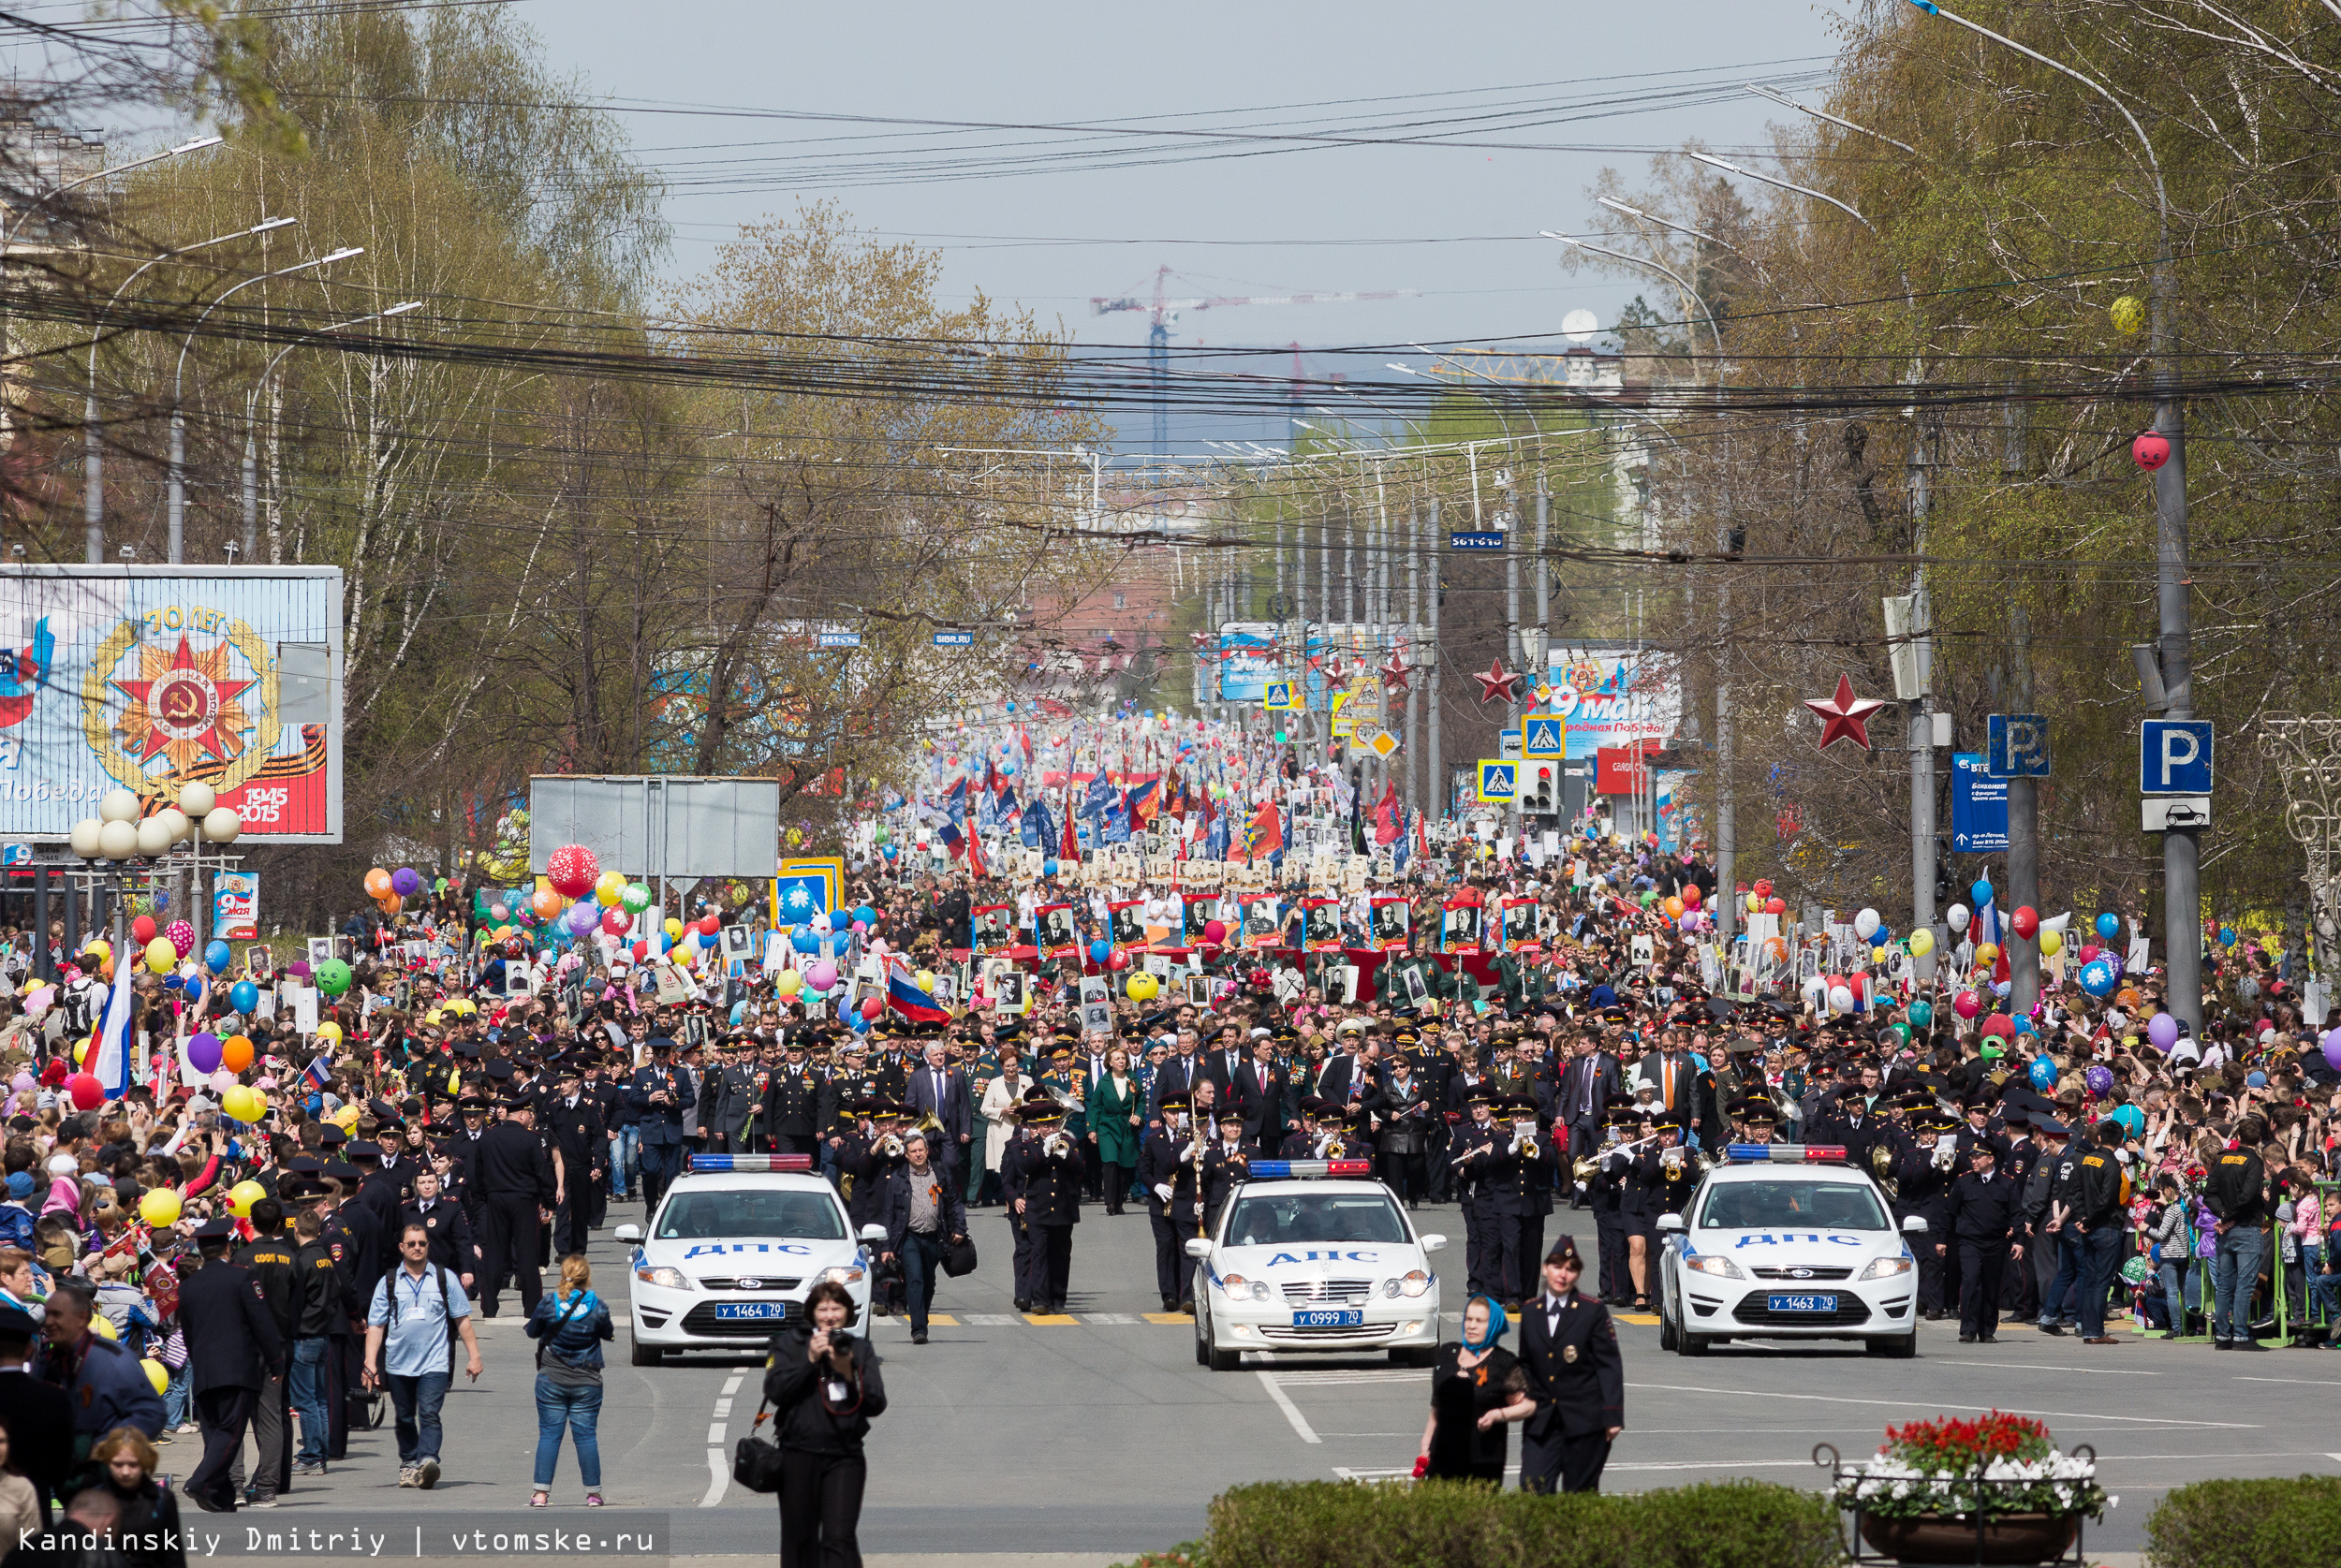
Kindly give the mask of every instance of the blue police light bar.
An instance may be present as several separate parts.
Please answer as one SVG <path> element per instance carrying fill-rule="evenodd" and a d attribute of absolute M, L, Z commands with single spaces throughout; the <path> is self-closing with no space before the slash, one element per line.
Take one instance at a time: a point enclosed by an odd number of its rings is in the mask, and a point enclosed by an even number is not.
<path fill-rule="evenodd" d="M 812 1169 L 812 1156 L 803 1154 L 713 1154 L 693 1152 L 686 1154 L 685 1171 L 745 1173 L 806 1173 Z"/>
<path fill-rule="evenodd" d="M 1330 1178 L 1370 1177 L 1373 1172 L 1373 1162 L 1364 1160 L 1301 1161 L 1273 1160 L 1253 1160 L 1247 1165 L 1248 1176 L 1254 1180 L 1313 1180 Z"/>
<path fill-rule="evenodd" d="M 1833 1162 L 1842 1164 L 1847 1158 L 1846 1147 L 1794 1144 L 1735 1144 L 1727 1147 L 1727 1159 L 1735 1164 L 1757 1163 L 1803 1164 Z"/>

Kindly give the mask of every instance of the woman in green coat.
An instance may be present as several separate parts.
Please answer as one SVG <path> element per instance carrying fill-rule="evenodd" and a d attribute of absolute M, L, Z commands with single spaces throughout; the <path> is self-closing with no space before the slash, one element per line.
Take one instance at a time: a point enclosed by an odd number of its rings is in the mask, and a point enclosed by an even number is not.
<path fill-rule="evenodd" d="M 1116 1044 L 1106 1051 L 1107 1070 L 1099 1081 L 1090 1087 L 1087 1101 L 1089 1137 L 1101 1168 L 1101 1186 L 1109 1215 L 1121 1215 L 1138 1161 L 1141 1104 L 1139 1081 L 1131 1070 L 1127 1049 Z"/>

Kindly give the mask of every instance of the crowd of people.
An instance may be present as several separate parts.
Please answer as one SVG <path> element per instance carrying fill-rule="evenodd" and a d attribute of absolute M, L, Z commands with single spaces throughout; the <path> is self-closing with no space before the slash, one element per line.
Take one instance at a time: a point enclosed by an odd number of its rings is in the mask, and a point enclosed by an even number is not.
<path fill-rule="evenodd" d="M 870 855 L 820 934 L 847 975 L 875 965 L 878 986 L 811 990 L 763 900 L 709 913 L 756 932 L 746 960 L 660 963 L 596 935 L 500 934 L 462 898 L 389 921 L 353 920 L 351 982 L 309 1021 L 290 1007 L 224 1017 L 234 972 L 214 975 L 201 1004 L 156 975 L 138 982 L 136 1027 L 174 1067 L 197 1030 L 236 1028 L 249 1063 L 206 1075 L 162 1069 L 93 1106 L 72 1056 L 107 996 L 109 956 L 75 937 L 52 944 L 59 978 L 12 974 L 0 1042 L 7 1116 L 0 1218 L 0 1425 L 10 1442 L 0 1507 L 152 1518 L 174 1507 L 264 1506 L 343 1462 L 352 1408 L 391 1401 L 402 1485 L 431 1488 L 442 1474 L 440 1404 L 452 1379 L 481 1370 L 474 1321 L 516 1306 L 543 1345 L 534 1502 L 548 1502 L 564 1433 L 597 1504 L 601 1346 L 614 1331 L 582 1253 L 613 1200 L 656 1202 L 689 1150 L 802 1152 L 848 1192 L 855 1224 L 884 1224 L 876 1304 L 923 1345 L 936 1281 L 979 1212 L 1004 1213 L 1017 1305 L 1060 1310 L 1084 1268 L 1072 1246 L 1082 1206 L 1148 1213 L 1165 1311 L 1194 1307 L 1181 1241 L 1259 1157 L 1365 1159 L 1403 1201 L 1461 1205 L 1467 1292 L 1514 1318 L 1546 1299 L 1547 1229 L 1594 1234 L 1585 1288 L 1603 1304 L 1651 1304 L 1658 1224 L 1730 1142 L 1836 1144 L 1929 1230 L 1919 1259 L 1921 1311 L 1989 1341 L 2006 1318 L 2105 1345 L 2112 1319 L 2236 1350 L 2335 1343 L 2334 1168 L 2341 1082 L 2303 1007 L 2299 953 L 2208 938 L 2201 1030 L 2170 1028 L 2157 969 L 2098 997 L 2053 965 L 2039 1006 L 2012 1018 L 1988 961 L 1946 942 L 1936 976 L 1899 983 L 1882 967 L 1851 1007 L 1827 985 L 1730 995 L 1730 953 L 1680 911 L 1727 896 L 1701 858 L 1587 830 L 1521 861 L 1471 836 L 1421 847 L 1403 874 L 1364 859 L 1260 877 L 1236 907 L 1078 861 L 992 873 Z M 1131 942 L 1128 906 L 1176 902 L 1179 940 Z M 175 1492 L 150 1495 L 161 1444 L 198 1444 Z M 252 1121 L 229 1113 L 244 1086 L 266 1096 Z"/>

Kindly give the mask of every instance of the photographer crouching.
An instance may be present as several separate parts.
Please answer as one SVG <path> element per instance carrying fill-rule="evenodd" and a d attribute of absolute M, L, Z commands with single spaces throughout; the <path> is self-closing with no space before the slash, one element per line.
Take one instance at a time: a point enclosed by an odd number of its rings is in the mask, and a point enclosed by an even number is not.
<path fill-rule="evenodd" d="M 871 1420 L 886 1411 L 886 1398 L 877 1358 L 868 1341 L 847 1331 L 855 1310 L 843 1285 L 823 1280 L 807 1293 L 804 1320 L 783 1328 L 772 1341 L 763 1393 L 773 1411 L 774 1441 L 781 1454 L 781 1568 L 861 1563 L 856 1532 L 867 1476 L 863 1443 Z"/>

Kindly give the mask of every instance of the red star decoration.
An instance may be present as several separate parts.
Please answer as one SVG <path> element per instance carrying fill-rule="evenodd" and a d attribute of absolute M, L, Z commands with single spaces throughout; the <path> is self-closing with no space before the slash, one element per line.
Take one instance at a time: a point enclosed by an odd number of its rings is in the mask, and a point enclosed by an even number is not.
<path fill-rule="evenodd" d="M 1866 751 L 1873 749 L 1866 734 L 1866 721 L 1885 704 L 1879 699 L 1855 699 L 1849 677 L 1841 673 L 1833 699 L 1804 699 L 1804 705 L 1823 721 L 1824 726 L 1818 748 L 1825 750 L 1840 739 L 1850 739 Z"/>
<path fill-rule="evenodd" d="M 1406 667 L 1401 652 L 1393 651 L 1388 659 L 1378 667 L 1386 691 L 1408 691 Z"/>
<path fill-rule="evenodd" d="M 1492 663 L 1490 671 L 1475 674 L 1474 678 L 1482 685 L 1482 702 L 1500 700 L 1508 703 L 1513 700 L 1522 676 L 1521 672 L 1507 672 L 1502 667 L 1500 655 Z"/>

